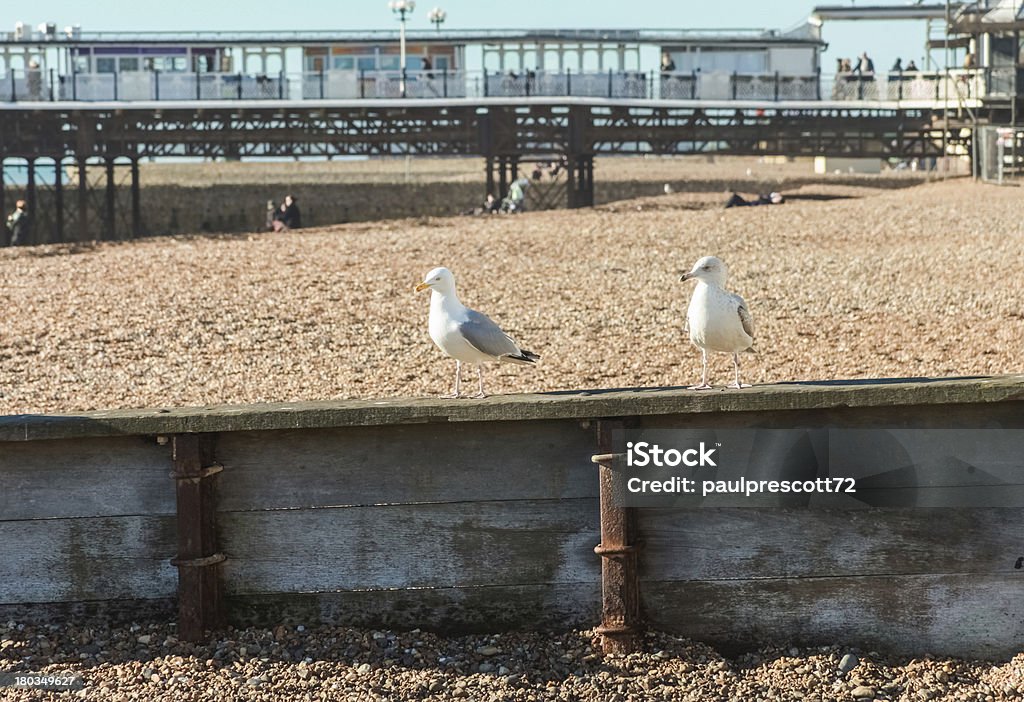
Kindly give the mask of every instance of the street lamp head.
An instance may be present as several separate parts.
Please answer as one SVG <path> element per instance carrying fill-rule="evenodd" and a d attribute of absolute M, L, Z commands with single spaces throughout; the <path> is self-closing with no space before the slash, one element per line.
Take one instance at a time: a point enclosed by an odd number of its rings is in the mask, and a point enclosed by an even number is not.
<path fill-rule="evenodd" d="M 388 4 L 389 8 L 394 12 L 403 15 L 413 12 L 415 5 L 415 0 L 391 0 Z"/>
<path fill-rule="evenodd" d="M 438 26 L 446 20 L 446 12 L 442 9 L 438 7 L 434 7 L 428 14 L 428 18 L 430 22 Z"/>

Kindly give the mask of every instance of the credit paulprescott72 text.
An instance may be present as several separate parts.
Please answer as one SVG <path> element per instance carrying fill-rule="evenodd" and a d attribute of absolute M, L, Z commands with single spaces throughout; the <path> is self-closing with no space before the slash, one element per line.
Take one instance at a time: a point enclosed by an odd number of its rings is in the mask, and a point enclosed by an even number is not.
<path fill-rule="evenodd" d="M 856 493 L 856 484 L 854 478 L 817 478 L 813 480 L 750 480 L 744 477 L 734 480 L 703 480 L 674 476 L 664 480 L 647 480 L 636 477 L 629 478 L 626 485 L 629 492 L 637 494 L 667 493 L 686 494 L 699 494 L 704 497 L 717 494 L 740 494 L 748 497 L 755 494 L 800 493 Z"/>

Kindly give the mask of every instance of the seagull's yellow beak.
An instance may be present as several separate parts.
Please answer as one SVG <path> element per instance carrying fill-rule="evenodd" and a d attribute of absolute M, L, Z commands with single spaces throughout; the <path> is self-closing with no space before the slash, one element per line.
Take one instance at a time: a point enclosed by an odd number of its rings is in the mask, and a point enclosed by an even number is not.
<path fill-rule="evenodd" d="M 425 282 L 422 282 L 415 286 L 415 292 L 418 293 L 430 288 L 429 284 Z"/>

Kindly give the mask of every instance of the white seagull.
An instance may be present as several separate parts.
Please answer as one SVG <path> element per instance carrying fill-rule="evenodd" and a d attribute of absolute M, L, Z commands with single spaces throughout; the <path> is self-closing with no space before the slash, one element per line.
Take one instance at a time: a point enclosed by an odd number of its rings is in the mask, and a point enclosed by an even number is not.
<path fill-rule="evenodd" d="M 739 296 L 726 290 L 727 268 L 721 260 L 712 256 L 706 256 L 697 261 L 690 272 L 681 276 L 680 281 L 696 279 L 697 283 L 688 308 L 687 317 L 690 341 L 702 350 L 703 371 L 701 384 L 690 387 L 697 390 L 712 389 L 708 382 L 708 369 L 707 354 L 709 350 L 732 354 L 735 367 L 735 384 L 728 386 L 738 389 L 751 386 L 740 383 L 738 352 L 752 350 L 754 333 L 754 322 L 744 300 Z"/>
<path fill-rule="evenodd" d="M 415 287 L 415 292 L 431 289 L 431 298 L 429 318 L 429 334 L 434 343 L 447 355 L 457 361 L 454 393 L 450 397 L 460 397 L 461 367 L 463 362 L 477 364 L 479 380 L 479 392 L 472 397 L 480 398 L 484 397 L 482 364 L 488 362 L 504 362 L 528 365 L 534 364 L 540 357 L 532 352 L 524 350 L 494 322 L 485 315 L 464 306 L 457 298 L 453 274 L 446 268 L 438 267 L 429 272 L 423 281 Z"/>

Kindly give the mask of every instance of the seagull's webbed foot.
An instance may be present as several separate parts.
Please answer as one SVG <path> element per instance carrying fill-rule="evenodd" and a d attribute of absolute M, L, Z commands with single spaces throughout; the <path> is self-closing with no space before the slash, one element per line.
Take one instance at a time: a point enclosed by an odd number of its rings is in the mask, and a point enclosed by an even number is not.
<path fill-rule="evenodd" d="M 749 384 L 743 383 L 732 383 L 727 386 L 728 388 L 735 389 L 740 389 L 753 387 Z"/>
<path fill-rule="evenodd" d="M 482 399 L 488 397 L 487 393 L 479 392 L 470 396 L 468 396 L 472 399 Z"/>
<path fill-rule="evenodd" d="M 701 384 L 687 387 L 692 390 L 709 390 L 714 388 L 705 382 Z"/>
<path fill-rule="evenodd" d="M 461 393 L 451 393 L 440 396 L 441 399 L 459 399 L 467 397 Z"/>

